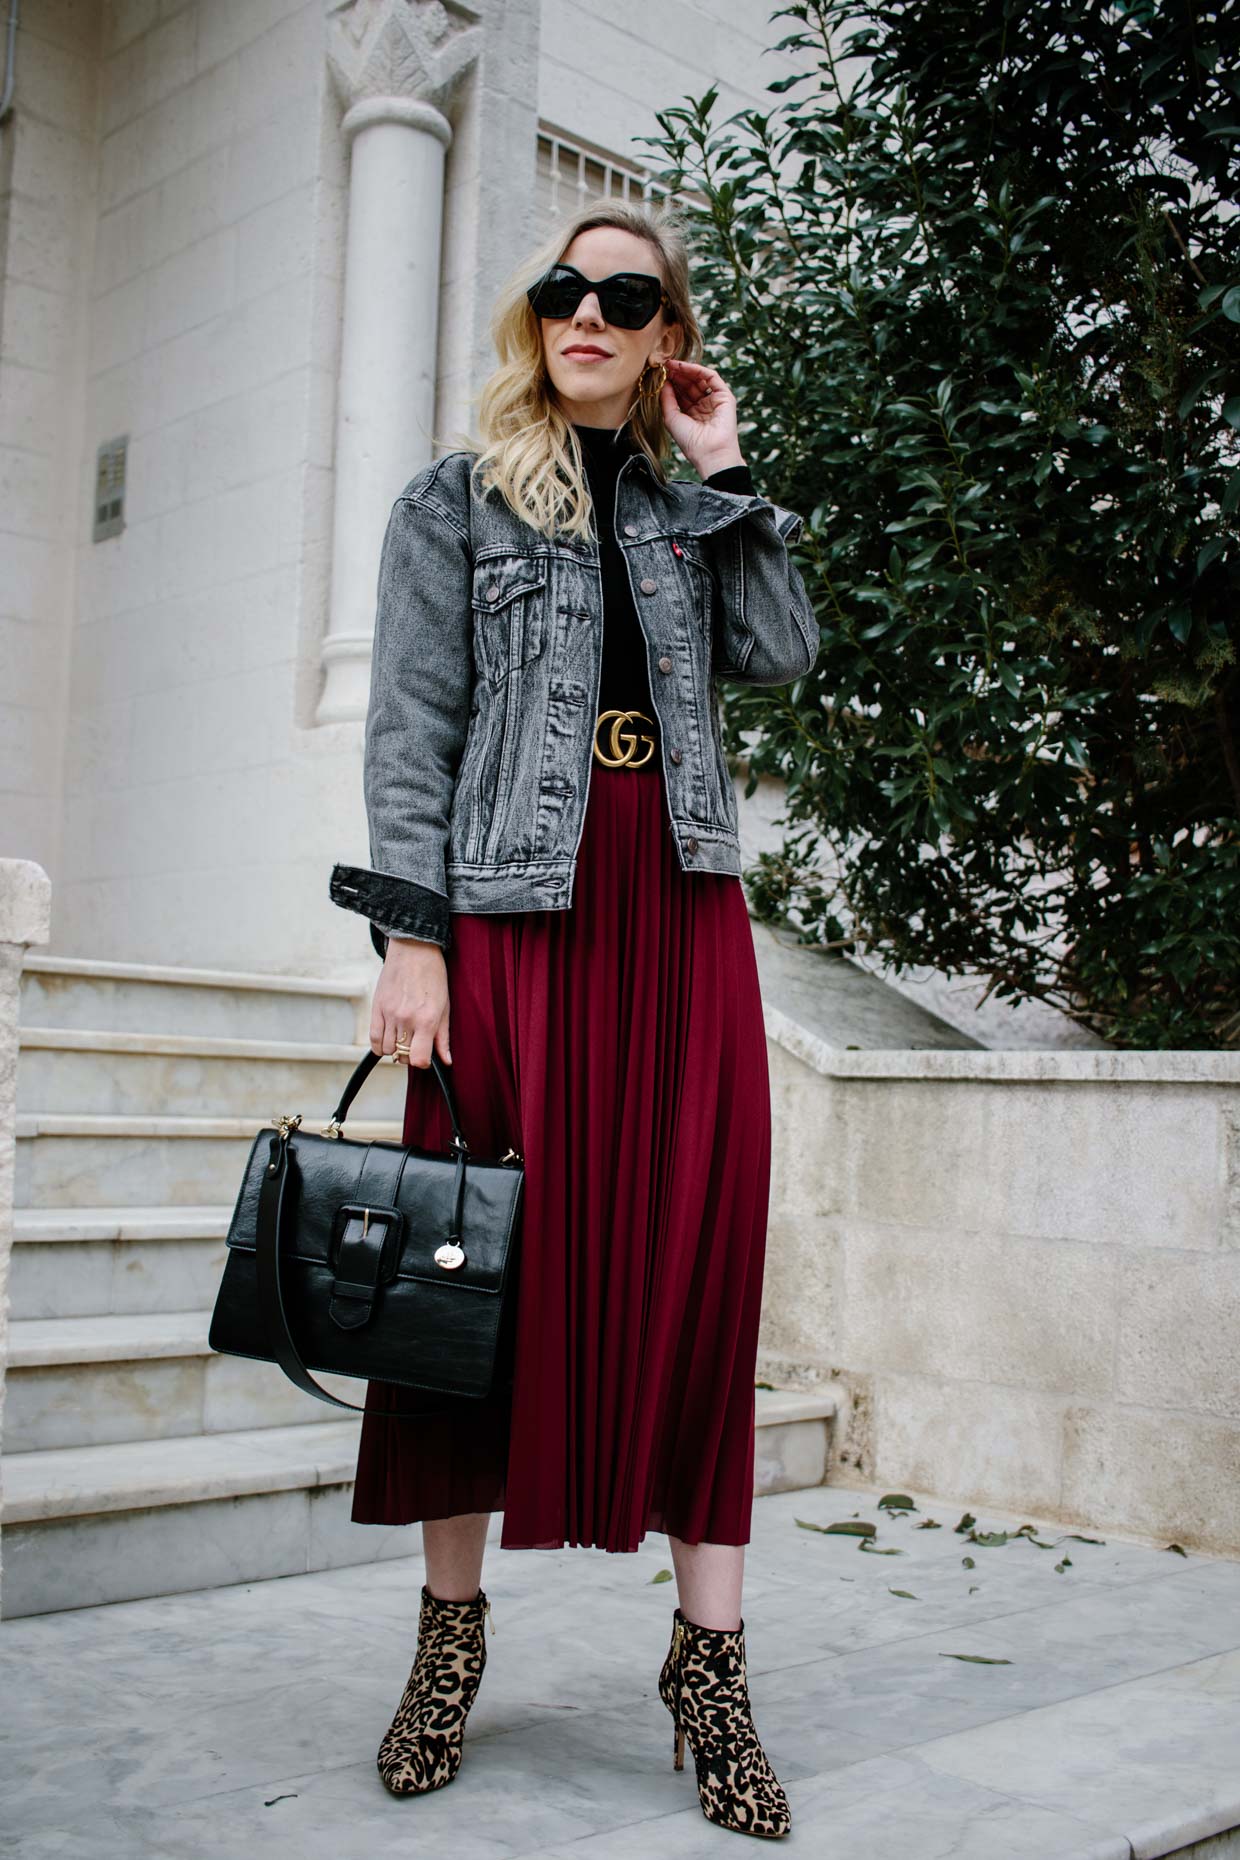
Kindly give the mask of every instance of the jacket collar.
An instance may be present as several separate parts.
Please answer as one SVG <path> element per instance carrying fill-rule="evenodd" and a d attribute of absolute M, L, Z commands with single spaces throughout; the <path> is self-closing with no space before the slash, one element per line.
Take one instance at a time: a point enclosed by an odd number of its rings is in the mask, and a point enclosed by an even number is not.
<path fill-rule="evenodd" d="M 752 510 L 771 507 L 759 494 L 728 492 L 713 488 L 700 481 L 660 480 L 644 450 L 636 449 L 621 466 L 618 482 L 635 479 L 640 473 L 666 503 L 675 509 L 679 528 L 692 535 L 701 536 L 725 527 Z"/>

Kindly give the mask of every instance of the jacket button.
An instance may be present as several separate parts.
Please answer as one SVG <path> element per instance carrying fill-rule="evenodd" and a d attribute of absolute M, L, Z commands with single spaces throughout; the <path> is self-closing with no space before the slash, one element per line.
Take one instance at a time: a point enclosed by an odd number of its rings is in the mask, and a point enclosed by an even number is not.
<path fill-rule="evenodd" d="M 640 589 L 645 594 L 652 594 L 657 591 L 658 584 L 657 581 L 651 578 L 644 578 L 640 583 Z"/>
<path fill-rule="evenodd" d="M 659 658 L 658 665 L 660 670 L 665 673 L 670 672 L 672 668 L 672 659 L 665 655 Z"/>
<path fill-rule="evenodd" d="M 671 761 L 675 764 L 680 764 L 682 757 L 682 750 L 678 747 L 674 747 L 669 752 Z"/>
<path fill-rule="evenodd" d="M 624 533 L 630 536 L 634 536 L 638 533 L 636 524 L 631 523 L 624 524 Z"/>
<path fill-rule="evenodd" d="M 698 849 L 698 842 L 696 837 L 690 836 L 684 842 L 684 846 L 687 853 L 694 854 Z"/>
<path fill-rule="evenodd" d="M 498 584 L 493 583 L 486 589 L 486 596 L 489 601 L 494 601 L 498 599 L 500 590 Z"/>

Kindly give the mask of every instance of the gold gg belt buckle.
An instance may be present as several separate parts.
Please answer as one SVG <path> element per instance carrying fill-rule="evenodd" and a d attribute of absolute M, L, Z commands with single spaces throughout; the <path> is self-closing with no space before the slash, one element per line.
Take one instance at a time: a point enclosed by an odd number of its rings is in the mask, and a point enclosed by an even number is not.
<path fill-rule="evenodd" d="M 641 767 L 650 762 L 655 750 L 655 737 L 644 732 L 622 731 L 621 726 L 624 719 L 640 719 L 654 727 L 654 720 L 640 710 L 609 709 L 599 713 L 594 736 L 593 749 L 594 758 L 607 767 Z M 635 754 L 639 744 L 644 745 L 644 754 Z M 613 720 L 607 730 L 603 729 L 609 718 Z"/>

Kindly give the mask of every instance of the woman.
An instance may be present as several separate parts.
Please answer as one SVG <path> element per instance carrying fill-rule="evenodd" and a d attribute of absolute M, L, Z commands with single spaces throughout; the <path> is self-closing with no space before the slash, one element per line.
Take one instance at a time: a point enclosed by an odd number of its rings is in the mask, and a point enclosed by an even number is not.
<path fill-rule="evenodd" d="M 377 1760 L 389 1790 L 414 1794 L 452 1781 L 485 1660 L 482 1560 L 491 1511 L 504 1509 L 502 1547 L 585 1545 L 632 1552 L 648 1528 L 668 1532 L 680 1599 L 658 1689 L 675 1722 L 674 1767 L 689 1739 L 704 1814 L 721 1825 L 768 1837 L 788 1831 L 789 1805 L 755 1732 L 748 1697 L 740 1598 L 752 1503 L 755 1364 L 769 1184 L 770 1110 L 762 1007 L 740 868 L 735 796 L 723 754 L 713 677 L 782 684 L 813 666 L 818 626 L 786 545 L 801 519 L 757 496 L 741 453 L 734 396 L 701 355 L 683 239 L 671 215 L 613 201 L 584 208 L 515 278 L 493 324 L 501 363 L 481 396 L 482 449 L 442 456 L 410 482 L 391 514 L 380 571 L 365 773 L 373 868 L 335 867 L 332 898 L 368 916 L 384 965 L 372 1000 L 371 1048 L 410 1065 L 403 1141 L 443 1150 L 452 1135 L 429 1055 L 451 1064 L 462 1124 L 475 1151 L 523 1155 L 525 1183 L 512 1387 L 482 1403 L 426 1400 L 426 1421 L 386 1418 L 412 1391 L 369 1384 L 352 1517 L 381 1525 L 421 1520 L 426 1564 L 414 1668 Z M 700 484 L 664 477 L 669 437 L 698 472 Z"/>

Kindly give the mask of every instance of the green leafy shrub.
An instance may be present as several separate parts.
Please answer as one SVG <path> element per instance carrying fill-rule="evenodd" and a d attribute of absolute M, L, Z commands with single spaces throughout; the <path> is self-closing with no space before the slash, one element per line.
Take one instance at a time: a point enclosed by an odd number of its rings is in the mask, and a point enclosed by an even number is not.
<path fill-rule="evenodd" d="M 744 447 L 761 490 L 807 516 L 796 554 L 819 613 L 823 647 L 814 673 L 785 690 L 725 686 L 728 750 L 788 784 L 785 846 L 746 873 L 755 909 L 817 943 L 877 954 L 889 969 L 927 963 L 949 974 L 984 976 L 1000 997 L 1045 1000 L 1120 1047 L 1221 1047 L 1240 1043 L 1240 615 L 1240 216 L 1234 208 L 1240 114 L 1240 11 L 1143 5 L 812 2 L 778 8 L 806 75 L 772 82 L 773 108 L 713 122 L 717 90 L 658 114 L 659 177 L 690 209 L 708 354 L 738 396 Z"/>

